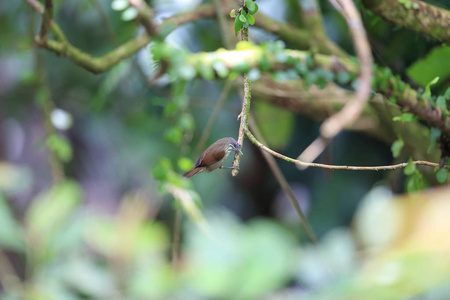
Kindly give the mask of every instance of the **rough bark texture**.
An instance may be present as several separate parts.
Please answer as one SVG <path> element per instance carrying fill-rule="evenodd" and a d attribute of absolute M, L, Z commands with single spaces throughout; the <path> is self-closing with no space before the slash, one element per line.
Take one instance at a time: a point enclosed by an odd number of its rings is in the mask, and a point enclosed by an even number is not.
<path fill-rule="evenodd" d="M 392 23 L 400 25 L 408 29 L 422 34 L 426 36 L 443 42 L 450 43 L 450 11 L 416 0 L 411 0 L 408 5 L 396 0 L 362 0 L 363 4 L 372 11 Z"/>

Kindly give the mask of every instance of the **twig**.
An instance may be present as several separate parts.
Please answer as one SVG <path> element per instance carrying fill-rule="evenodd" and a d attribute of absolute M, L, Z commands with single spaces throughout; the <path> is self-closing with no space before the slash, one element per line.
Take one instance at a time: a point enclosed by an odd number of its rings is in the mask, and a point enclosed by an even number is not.
<path fill-rule="evenodd" d="M 154 24 L 152 20 L 153 18 L 153 12 L 151 8 L 147 5 L 147 3 L 142 0 L 129 0 L 130 5 L 134 7 L 138 10 L 138 21 L 143 25 L 146 30 L 147 34 L 150 36 L 156 36 L 158 33 L 158 27 Z"/>
<path fill-rule="evenodd" d="M 317 246 L 317 239 L 312 228 L 309 223 L 300 206 L 291 188 L 272 155 L 260 148 L 259 148 L 274 176 L 278 182 L 291 203 L 294 207 L 298 215 L 300 221 L 304 229 L 307 236 L 311 242 L 313 244 Z M 252 129 L 258 139 L 265 143 L 261 133 L 252 115 L 250 113 L 249 118 L 249 125 Z"/>
<path fill-rule="evenodd" d="M 370 171 L 391 170 L 403 168 L 407 166 L 410 163 L 417 165 L 421 165 L 433 167 L 439 167 L 439 164 L 431 162 L 419 160 L 406 163 L 401 163 L 392 165 L 378 166 L 359 166 L 337 165 L 333 165 L 314 163 L 306 162 L 291 158 L 283 155 L 271 149 L 260 142 L 256 139 L 248 128 L 245 128 L 245 132 L 250 141 L 254 143 L 258 147 L 274 156 L 303 167 L 314 167 L 335 170 L 340 170 L 363 171 Z M 450 166 L 444 166 L 445 168 L 450 169 Z"/>
<path fill-rule="evenodd" d="M 329 0 L 340 12 L 346 20 L 348 24 L 354 44 L 361 66 L 360 82 L 356 91 L 355 99 L 346 104 L 342 110 L 325 120 L 321 126 L 320 130 L 321 136 L 317 139 L 299 155 L 298 159 L 307 162 L 312 162 L 321 154 L 327 145 L 329 140 L 333 138 L 344 128 L 356 120 L 361 113 L 365 104 L 370 97 L 372 78 L 372 69 L 373 61 L 369 43 L 359 14 L 352 0 Z"/>
<path fill-rule="evenodd" d="M 45 138 L 48 139 L 53 133 L 54 135 L 56 131 L 53 124 L 51 120 L 51 114 L 54 109 L 54 104 L 52 99 L 50 90 L 48 86 L 47 78 L 41 59 L 39 55 L 37 46 L 33 44 L 32 51 L 34 62 L 35 71 L 37 75 L 37 87 L 40 91 L 42 95 L 42 107 L 44 116 L 45 134 L 46 134 Z M 48 153 L 48 157 L 49 163 L 51 167 L 53 180 L 54 182 L 58 182 L 64 179 L 65 177 L 62 163 L 58 158 L 55 152 L 51 149 L 47 149 Z M 44 28 L 44 24 L 50 24 L 51 19 L 51 15 L 47 18 L 47 3 L 53 1 L 46 1 L 45 13 L 43 15 L 43 21 L 42 25 Z M 31 38 L 33 38 L 33 33 L 30 27 L 29 33 Z M 41 27 L 41 37 L 43 32 Z M 50 15 L 52 9 L 50 9 Z M 49 4 L 52 6 L 52 3 Z"/>
<path fill-rule="evenodd" d="M 244 92 L 241 112 L 238 117 L 240 120 L 240 125 L 238 137 L 238 141 L 237 141 L 239 145 L 243 146 L 244 137 L 245 133 L 244 130 L 248 125 L 248 118 L 250 109 L 251 97 L 251 83 L 247 73 L 243 74 L 244 84 Z M 236 152 L 232 163 L 234 168 L 232 171 L 232 176 L 236 176 L 239 172 L 239 167 L 241 155 L 240 152 Z M 248 41 L 248 28 L 244 27 L 241 31 L 241 41 Z"/>
<path fill-rule="evenodd" d="M 53 18 L 53 1 L 51 0 L 45 0 L 45 4 L 41 27 L 40 32 L 40 38 L 42 42 L 46 43 L 46 42 L 48 38 L 48 34 L 51 27 L 51 22 Z"/>
<path fill-rule="evenodd" d="M 218 101 L 209 119 L 207 124 L 204 129 L 200 138 L 199 142 L 198 142 L 194 152 L 195 156 L 196 156 L 202 151 L 215 123 L 216 123 L 217 119 L 222 108 L 229 94 L 229 92 L 232 86 L 232 81 L 228 79 L 225 83 L 222 92 Z"/>

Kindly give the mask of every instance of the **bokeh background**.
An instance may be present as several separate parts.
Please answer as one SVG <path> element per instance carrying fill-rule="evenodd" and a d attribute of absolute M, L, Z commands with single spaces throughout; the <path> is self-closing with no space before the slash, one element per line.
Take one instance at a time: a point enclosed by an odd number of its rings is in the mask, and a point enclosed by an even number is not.
<path fill-rule="evenodd" d="M 316 169 L 300 171 L 291 163 L 277 161 L 320 241 L 315 247 L 309 242 L 294 210 L 256 147 L 245 140 L 240 174 L 233 178 L 227 169 L 194 176 L 189 183 L 194 209 L 200 209 L 205 223 L 183 213 L 185 206 L 165 191 L 153 168 L 169 163 L 171 171 L 181 175 L 187 158 L 196 161 L 195 148 L 224 87 L 224 81 L 193 80 L 187 83 L 183 92 L 186 102 L 185 113 L 170 118 L 165 109 L 176 93 L 168 77 L 149 84 L 155 68 L 148 47 L 106 72 L 95 76 L 67 59 L 33 46 L 33 36 L 39 31 L 40 17 L 28 7 L 26 1 L 1 1 L 0 9 L 0 285 L 3 299 L 304 299 L 448 299 L 450 271 L 448 236 L 450 225 L 444 214 L 448 211 L 449 190 L 442 187 L 428 190 L 427 194 L 394 196 L 405 192 L 404 170 L 372 172 L 335 171 Z M 124 21 L 120 12 L 114 11 L 107 0 L 55 0 L 55 19 L 72 43 L 92 55 L 101 55 L 143 31 L 137 23 Z M 382 20 L 360 7 L 377 64 L 390 68 L 411 83 L 408 73 L 419 60 L 428 56 L 440 44 Z M 317 137 L 320 123 L 255 99 L 252 107 L 267 139 L 279 151 L 294 158 Z M 386 165 L 394 162 L 389 145 L 359 133 L 342 132 L 318 160 L 323 163 L 357 165 Z M 192 52 L 213 51 L 223 46 L 216 20 L 209 19 L 183 25 L 166 38 L 172 44 Z M 205 146 L 224 136 L 237 137 L 241 99 L 238 88 L 233 86 Z M 320 1 L 326 31 L 333 40 L 349 53 L 354 53 L 345 22 L 327 1 Z M 279 21 L 299 23 L 294 9 L 296 1 L 258 0 L 259 9 Z M 195 7 L 203 1 L 155 1 L 150 2 L 158 20 Z M 250 28 L 250 37 L 254 42 L 275 41 L 277 37 L 261 30 Z M 449 87 L 449 76 L 432 88 L 437 95 Z M 428 2 L 449 9 L 449 2 L 442 0 Z M 180 252 L 174 260 L 172 251 L 174 244 L 180 243 Z M 181 133 L 173 128 L 181 123 L 185 130 Z M 448 50 L 441 61 L 450 61 Z"/>

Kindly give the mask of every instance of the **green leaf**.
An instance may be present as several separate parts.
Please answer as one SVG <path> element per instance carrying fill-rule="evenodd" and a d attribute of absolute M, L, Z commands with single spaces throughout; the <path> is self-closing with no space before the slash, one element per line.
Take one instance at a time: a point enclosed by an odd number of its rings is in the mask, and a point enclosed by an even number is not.
<path fill-rule="evenodd" d="M 10 163 L 0 161 L 0 195 L 3 194 L 8 196 L 12 195 L 16 195 L 18 193 L 26 193 L 32 188 L 33 182 L 33 175 L 31 169 L 24 166 L 20 166 Z"/>
<path fill-rule="evenodd" d="M 30 237 L 35 241 L 41 241 L 43 247 L 48 246 L 51 241 L 55 238 L 57 233 L 62 231 L 63 226 L 67 223 L 74 212 L 82 198 L 82 192 L 80 186 L 75 182 L 67 180 L 55 185 L 48 190 L 42 193 L 30 203 L 32 203 L 27 212 L 26 221 L 26 228 Z"/>
<path fill-rule="evenodd" d="M 410 122 L 417 120 L 417 116 L 411 113 L 403 113 L 402 115 L 394 117 L 393 120 L 393 121 Z"/>
<path fill-rule="evenodd" d="M 222 214 L 209 219 L 207 223 L 216 236 L 220 236 L 220 241 L 198 230 L 191 229 L 187 232 L 186 253 L 186 259 L 189 276 L 187 278 L 191 287 L 205 299 L 262 299 L 278 290 L 287 284 L 295 269 L 291 259 L 295 253 L 295 242 L 292 236 L 281 226 L 272 221 L 264 220 L 253 220 L 246 226 L 242 225 L 230 215 Z"/>
<path fill-rule="evenodd" d="M 152 174 L 153 176 L 156 180 L 165 181 L 168 177 L 169 172 L 172 171 L 172 165 L 169 159 L 165 157 L 163 157 L 153 166 L 152 170 Z"/>
<path fill-rule="evenodd" d="M 269 71 L 272 67 L 272 65 L 270 61 L 265 54 L 264 54 L 258 62 L 258 65 L 261 70 L 261 71 L 265 72 Z"/>
<path fill-rule="evenodd" d="M 436 178 L 439 183 L 445 183 L 447 179 L 448 174 L 448 170 L 445 168 L 441 168 L 436 174 Z"/>
<path fill-rule="evenodd" d="M 191 159 L 184 157 L 183 157 L 179 159 L 177 163 L 179 169 L 186 172 L 187 171 L 191 170 L 194 165 L 193 161 Z"/>
<path fill-rule="evenodd" d="M 254 11 L 255 9 L 255 3 L 251 0 L 245 0 L 245 5 L 247 8 L 250 14 L 250 11 Z"/>
<path fill-rule="evenodd" d="M 220 78 L 224 78 L 228 76 L 229 72 L 228 68 L 226 66 L 223 62 L 218 60 L 213 63 L 213 68 L 216 72 Z"/>
<path fill-rule="evenodd" d="M 411 0 L 398 0 L 398 2 L 403 4 L 405 7 L 405 8 L 410 9 L 412 4 Z"/>
<path fill-rule="evenodd" d="M 445 82 L 450 76 L 450 46 L 443 46 L 441 47 L 436 47 L 423 59 L 417 60 L 413 65 L 409 67 L 407 71 L 407 75 L 420 85 L 425 86 L 432 80 L 437 77 L 441 78 L 441 82 Z"/>
<path fill-rule="evenodd" d="M 253 5 L 252 10 L 249 6 L 248 8 L 249 14 L 253 15 L 257 12 L 259 8 L 257 4 L 253 2 L 254 6 Z"/>
<path fill-rule="evenodd" d="M 116 11 L 120 11 L 124 10 L 129 7 L 129 1 L 127 0 L 114 0 L 111 4 L 111 8 Z"/>
<path fill-rule="evenodd" d="M 73 153 L 72 148 L 68 140 L 62 136 L 56 133 L 51 135 L 47 138 L 46 144 L 47 146 L 61 161 L 66 162 L 70 161 L 72 158 Z"/>
<path fill-rule="evenodd" d="M 121 19 L 124 21 L 129 21 L 133 20 L 137 17 L 139 12 L 138 11 L 135 7 L 128 7 L 122 14 Z"/>
<path fill-rule="evenodd" d="M 178 145 L 181 143 L 183 135 L 183 132 L 181 128 L 177 126 L 175 126 L 170 128 L 165 132 L 164 137 L 166 140 L 176 145 Z"/>
<path fill-rule="evenodd" d="M 178 68 L 176 68 L 176 70 L 178 74 L 183 80 L 187 80 L 188 81 L 193 79 L 196 75 L 196 70 L 193 66 L 186 64 L 181 65 L 183 66 L 178 66 Z"/>
<path fill-rule="evenodd" d="M 24 248 L 24 238 L 22 229 L 20 224 L 16 221 L 10 208 L 5 198 L 0 194 L 0 247 L 8 249 L 18 251 L 22 251 Z"/>
<path fill-rule="evenodd" d="M 391 149 L 393 156 L 394 157 L 396 158 L 400 156 L 401 151 L 404 145 L 404 141 L 402 139 L 398 139 L 392 144 Z"/>
<path fill-rule="evenodd" d="M 195 123 L 194 119 L 191 114 L 187 113 L 182 113 L 178 120 L 178 124 L 183 130 L 188 131 L 193 130 L 195 127 Z"/>
<path fill-rule="evenodd" d="M 251 15 L 249 15 L 251 14 L 247 15 L 247 18 L 250 25 L 254 25 L 255 23 L 255 18 Z"/>
<path fill-rule="evenodd" d="M 442 113 L 442 117 L 445 118 L 447 117 L 448 113 L 447 101 L 444 96 L 439 96 L 436 100 L 436 107 L 440 108 Z"/>
<path fill-rule="evenodd" d="M 247 19 L 243 13 L 241 13 L 239 17 L 239 20 L 243 23 L 247 22 Z"/>
<path fill-rule="evenodd" d="M 409 193 L 414 192 L 421 190 L 422 190 L 428 187 L 428 185 L 425 179 L 421 173 L 418 170 L 410 176 L 408 178 L 406 182 L 406 189 Z"/>
<path fill-rule="evenodd" d="M 417 168 L 415 164 L 412 163 L 412 160 L 411 157 L 407 165 L 404 170 L 404 174 L 407 175 L 411 175 L 415 172 Z"/>
<path fill-rule="evenodd" d="M 214 78 L 214 71 L 212 67 L 211 68 L 209 64 L 201 63 L 200 63 L 198 67 L 198 70 L 202 77 L 207 80 L 213 80 Z"/>
<path fill-rule="evenodd" d="M 428 83 L 425 88 L 425 93 L 424 91 L 423 97 L 427 98 L 428 99 L 432 98 L 431 97 L 431 86 L 436 84 L 439 80 L 439 77 L 436 77 Z"/>
<path fill-rule="evenodd" d="M 239 32 L 242 28 L 243 26 L 243 22 L 241 22 L 239 17 L 235 18 L 234 28 L 235 32 L 235 36 L 237 36 Z"/>
<path fill-rule="evenodd" d="M 441 134 L 441 131 L 439 129 L 435 128 L 431 128 L 430 133 L 430 144 L 427 150 L 427 153 L 430 153 L 433 148 L 435 147 L 437 140 Z"/>
<path fill-rule="evenodd" d="M 234 9 L 232 9 L 230 13 L 230 17 L 232 18 L 236 18 L 236 10 Z"/>
<path fill-rule="evenodd" d="M 342 84 L 346 84 L 351 80 L 351 76 L 350 76 L 349 72 L 343 71 L 339 71 L 336 75 L 336 79 L 338 83 Z"/>

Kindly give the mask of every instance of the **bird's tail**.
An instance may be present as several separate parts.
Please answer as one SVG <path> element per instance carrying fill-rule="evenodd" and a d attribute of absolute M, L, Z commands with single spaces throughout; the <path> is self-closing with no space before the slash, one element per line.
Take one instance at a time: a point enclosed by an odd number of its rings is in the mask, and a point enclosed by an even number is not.
<path fill-rule="evenodd" d="M 195 168 L 183 174 L 183 177 L 189 178 L 198 173 L 202 171 L 202 168 Z"/>

